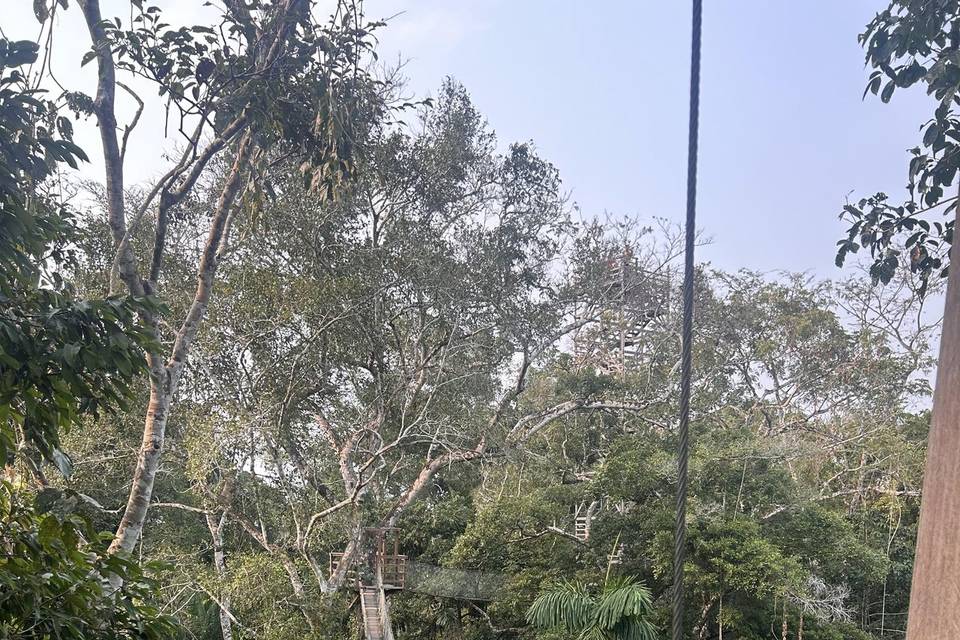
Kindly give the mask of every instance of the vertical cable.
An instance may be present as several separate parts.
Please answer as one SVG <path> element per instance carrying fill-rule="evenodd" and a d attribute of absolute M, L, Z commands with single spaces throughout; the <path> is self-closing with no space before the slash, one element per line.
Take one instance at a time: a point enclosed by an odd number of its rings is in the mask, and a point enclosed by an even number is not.
<path fill-rule="evenodd" d="M 684 640 L 684 565 L 686 541 L 686 508 L 688 484 L 689 422 L 692 372 L 693 301 L 694 256 L 695 243 L 699 102 L 702 13 L 702 0 L 693 0 L 691 54 L 687 181 L 687 199 L 685 229 L 685 259 L 682 297 L 683 302 L 681 358 L 681 377 L 677 461 L 678 479 L 676 501 L 672 606 L 672 640 Z"/>

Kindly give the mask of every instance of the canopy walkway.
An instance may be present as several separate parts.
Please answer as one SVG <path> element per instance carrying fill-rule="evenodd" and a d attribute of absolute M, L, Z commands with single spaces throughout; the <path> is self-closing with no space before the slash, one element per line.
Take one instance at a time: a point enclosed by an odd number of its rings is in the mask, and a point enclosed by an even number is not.
<path fill-rule="evenodd" d="M 487 601 L 492 599 L 503 583 L 503 575 L 499 573 L 445 568 L 434 565 L 419 563 L 406 563 L 407 571 L 405 584 L 384 585 L 382 589 L 374 585 L 357 584 L 365 640 L 393 640 L 388 605 L 388 590 L 395 591 L 403 589 L 432 596 L 473 601 Z"/>
<path fill-rule="evenodd" d="M 474 601 L 488 601 L 493 599 L 504 583 L 504 575 L 498 572 L 494 572 L 448 568 L 424 563 L 407 563 L 407 589 L 419 593 L 440 597 Z"/>
<path fill-rule="evenodd" d="M 494 572 L 448 568 L 425 563 L 409 562 L 406 555 L 399 554 L 396 541 L 387 543 L 385 530 L 370 530 L 376 541 L 371 553 L 358 555 L 353 558 L 345 580 L 346 585 L 358 591 L 365 640 L 394 640 L 389 610 L 388 592 L 406 590 L 433 596 L 473 601 L 491 601 L 503 584 L 503 573 Z M 337 571 L 344 559 L 344 553 L 330 553 L 329 567 L 331 576 Z"/>
<path fill-rule="evenodd" d="M 386 609 L 385 592 L 375 587 L 361 586 L 360 591 L 361 612 L 366 640 L 392 640 L 393 636 L 391 629 L 384 624 L 383 613 Z"/>

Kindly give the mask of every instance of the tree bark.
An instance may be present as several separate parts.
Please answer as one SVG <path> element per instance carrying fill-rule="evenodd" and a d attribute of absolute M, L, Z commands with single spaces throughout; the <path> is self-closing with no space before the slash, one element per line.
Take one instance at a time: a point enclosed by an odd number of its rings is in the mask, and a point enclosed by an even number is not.
<path fill-rule="evenodd" d="M 718 623 L 718 640 L 723 640 L 723 597 L 721 592 L 719 603 L 719 607 L 717 619 Z"/>
<path fill-rule="evenodd" d="M 386 528 L 394 527 L 402 514 L 410 505 L 414 503 L 428 486 L 436 473 L 445 466 L 453 463 L 469 461 L 481 457 L 486 450 L 486 441 L 482 437 L 480 442 L 475 449 L 448 452 L 426 463 L 423 467 L 414 481 L 397 502 L 384 520 L 383 525 Z"/>
<path fill-rule="evenodd" d="M 132 551 L 141 535 L 149 506 L 164 440 L 166 424 L 184 365 L 209 302 L 219 254 L 229 232 L 230 215 L 241 185 L 241 178 L 253 151 L 252 127 L 244 112 L 224 128 L 204 150 L 192 157 L 190 148 L 179 163 L 162 178 L 143 206 L 142 214 L 156 194 L 160 192 L 156 237 L 147 281 L 141 278 L 136 257 L 129 242 L 131 230 L 127 225 L 124 197 L 123 153 L 118 139 L 115 103 L 117 82 L 115 65 L 109 39 L 103 26 L 99 0 L 79 0 L 98 63 L 97 92 L 93 107 L 100 131 L 105 169 L 108 220 L 116 251 L 115 272 L 133 295 L 142 296 L 153 292 L 162 264 L 167 211 L 188 196 L 210 159 L 240 136 L 235 159 L 212 215 L 207 241 L 198 268 L 198 284 L 191 307 L 176 336 L 172 350 L 166 364 L 160 352 L 148 353 L 146 358 L 150 374 L 150 397 L 140 450 L 127 503 L 110 551 Z M 279 9 L 276 29 L 255 42 L 258 73 L 268 73 L 282 53 L 299 17 L 303 16 L 308 4 L 305 0 L 286 0 Z M 160 340 L 156 319 L 144 311 L 143 323 Z M 200 141 L 201 125 L 193 139 L 193 145 Z M 111 291 L 115 275 L 111 272 Z"/>
<path fill-rule="evenodd" d="M 169 359 L 159 374 L 151 375 L 151 392 L 139 455 L 127 503 L 110 550 L 131 552 L 139 539 L 147 516 L 156 474 L 159 465 L 169 413 L 188 354 L 208 305 L 218 264 L 217 253 L 224 236 L 227 219 L 240 189 L 245 168 L 252 150 L 252 134 L 248 131 L 241 140 L 233 163 L 221 192 L 212 217 L 206 243 L 199 263 L 197 287 L 192 304 L 177 334 Z"/>
<path fill-rule="evenodd" d="M 221 584 L 223 584 L 226 573 L 225 553 L 223 547 L 223 538 L 222 531 L 227 513 L 223 514 L 219 520 L 213 514 L 208 512 L 205 516 L 207 525 L 210 532 L 213 546 L 214 564 L 216 572 Z M 219 617 L 221 629 L 222 640 L 233 640 L 231 614 L 230 610 L 231 600 L 228 592 L 221 597 L 219 604 Z"/>
<path fill-rule="evenodd" d="M 955 244 L 951 251 L 951 263 L 948 280 L 931 426 L 929 436 L 907 630 L 908 640 L 937 640 L 960 637 L 960 512 L 960 262 Z"/>
<path fill-rule="evenodd" d="M 93 106 L 99 128 L 105 164 L 106 193 L 108 204 L 108 220 L 115 243 L 119 243 L 126 231 L 124 200 L 124 188 L 123 167 L 117 135 L 117 122 L 114 109 L 116 90 L 115 67 L 109 42 L 102 24 L 102 17 L 98 0 L 80 0 L 80 4 L 91 38 L 98 62 L 98 74 L 97 91 Z"/>

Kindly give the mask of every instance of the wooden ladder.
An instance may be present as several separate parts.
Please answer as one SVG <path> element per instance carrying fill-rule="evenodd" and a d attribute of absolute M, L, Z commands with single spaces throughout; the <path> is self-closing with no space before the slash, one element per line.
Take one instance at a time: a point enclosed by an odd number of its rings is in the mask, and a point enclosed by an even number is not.
<path fill-rule="evenodd" d="M 575 536 L 578 540 L 585 541 L 589 538 L 590 524 L 590 517 L 586 515 L 577 515 L 575 519 Z"/>
<path fill-rule="evenodd" d="M 360 593 L 361 609 L 364 627 L 364 631 L 366 640 L 385 640 L 385 636 L 381 616 L 381 593 L 379 589 L 375 587 L 361 586 Z"/>

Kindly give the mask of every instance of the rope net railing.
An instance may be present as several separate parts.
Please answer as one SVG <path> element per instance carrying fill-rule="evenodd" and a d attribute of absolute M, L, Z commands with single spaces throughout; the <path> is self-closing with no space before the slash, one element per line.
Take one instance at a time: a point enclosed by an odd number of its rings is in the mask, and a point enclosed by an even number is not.
<path fill-rule="evenodd" d="M 406 563 L 405 589 L 432 596 L 481 601 L 492 600 L 505 583 L 505 575 L 497 572 L 449 568 L 409 561 Z"/>

